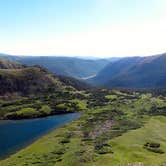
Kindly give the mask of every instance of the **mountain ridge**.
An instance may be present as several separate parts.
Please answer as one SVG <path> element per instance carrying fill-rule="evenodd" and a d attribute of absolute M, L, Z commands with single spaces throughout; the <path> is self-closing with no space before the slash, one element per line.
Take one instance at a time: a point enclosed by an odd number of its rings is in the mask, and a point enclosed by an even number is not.
<path fill-rule="evenodd" d="M 111 61 L 115 61 L 119 59 L 115 58 L 111 59 L 110 58 L 106 59 L 85 59 L 78 57 L 68 57 L 48 56 L 12 56 L 4 54 L 1 54 L 0 57 L 6 58 L 10 60 L 18 62 L 29 66 L 38 65 L 42 66 L 46 68 L 51 72 L 58 74 L 72 77 L 77 78 L 82 78 L 97 74 L 101 69 Z"/>
<path fill-rule="evenodd" d="M 137 88 L 148 88 L 161 87 L 165 87 L 166 85 L 166 53 L 162 54 L 156 55 L 155 56 L 141 57 L 133 57 L 120 59 L 119 61 L 108 64 L 105 68 L 98 73 L 97 76 L 88 80 L 87 81 L 92 84 L 98 86 L 102 86 L 110 88 L 115 87 Z"/>

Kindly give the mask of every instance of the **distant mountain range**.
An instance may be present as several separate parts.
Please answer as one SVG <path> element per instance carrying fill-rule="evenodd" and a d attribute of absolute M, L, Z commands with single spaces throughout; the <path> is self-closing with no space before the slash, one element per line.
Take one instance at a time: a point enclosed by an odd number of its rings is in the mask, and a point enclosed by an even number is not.
<path fill-rule="evenodd" d="M 105 67 L 94 77 L 87 80 L 90 83 L 97 86 L 101 86 L 110 88 L 115 87 L 136 88 L 149 88 L 162 87 L 166 87 L 166 53 L 160 55 L 144 57 L 137 57 L 123 58 L 118 61 L 109 63 L 106 67 Z"/>
<path fill-rule="evenodd" d="M 130 57 L 122 58 L 92 59 L 86 59 L 74 57 L 67 57 L 45 56 L 12 56 L 4 54 L 0 54 L 0 57 L 14 61 L 8 65 L 4 63 L 4 59 L 0 64 L 0 68 L 5 68 L 5 66 L 9 69 L 11 67 L 15 68 L 23 65 L 17 64 L 20 63 L 29 66 L 39 65 L 47 69 L 51 72 L 57 75 L 62 75 L 58 77 L 65 82 L 76 85 L 82 85 L 79 87 L 86 87 L 85 83 L 81 82 L 76 82 L 76 80 L 71 78 L 71 77 L 84 80 L 86 82 L 99 87 L 114 88 L 114 87 L 123 88 L 161 88 L 166 87 L 166 52 L 165 54 L 143 57 Z"/>
<path fill-rule="evenodd" d="M 31 66 L 34 65 L 38 65 L 42 66 L 46 68 L 50 71 L 57 74 L 74 77 L 75 78 L 82 78 L 91 76 L 95 75 L 108 64 L 111 62 L 118 60 L 118 58 L 98 59 L 93 59 L 95 58 L 90 59 L 86 59 L 73 57 L 67 57 L 47 56 L 12 56 L 4 54 L 0 54 L 0 57 L 9 59 L 10 60 L 19 62 L 23 64 Z"/>

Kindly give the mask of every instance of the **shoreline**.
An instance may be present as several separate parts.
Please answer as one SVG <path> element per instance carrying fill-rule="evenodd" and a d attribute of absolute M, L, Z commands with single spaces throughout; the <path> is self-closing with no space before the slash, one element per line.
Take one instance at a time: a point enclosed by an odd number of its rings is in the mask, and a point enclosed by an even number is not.
<path fill-rule="evenodd" d="M 13 154 L 14 155 L 20 151 L 23 150 L 38 140 L 47 135 L 51 132 L 53 132 L 53 131 L 58 129 L 61 128 L 67 124 L 68 124 L 73 121 L 81 117 L 81 113 L 80 112 L 77 112 L 73 113 L 70 114 L 77 114 L 77 117 L 74 118 L 70 120 L 69 121 L 62 124 L 58 124 L 57 126 L 52 127 L 46 131 L 42 133 L 41 133 L 37 136 L 36 136 L 30 140 L 25 143 L 24 143 L 21 145 L 16 146 L 14 150 L 10 150 L 12 151 L 8 153 L 10 154 L 0 156 L 0 163 L 3 160 L 10 158 Z M 53 118 L 53 116 L 57 116 L 66 115 L 70 113 L 65 114 L 66 113 L 62 114 L 54 115 L 50 116 L 52 115 L 48 116 L 39 118 L 26 119 L 12 120 L 3 120 L 1 121 L 0 119 L 0 125 L 2 121 L 2 124 L 7 122 L 11 123 L 14 122 L 12 123 L 17 122 L 22 122 L 26 121 L 35 120 L 33 121 L 43 119 L 44 121 L 44 118 Z"/>
<path fill-rule="evenodd" d="M 74 113 L 81 113 L 79 112 L 71 112 L 65 111 L 67 112 L 63 111 L 65 112 L 52 113 L 47 115 L 41 115 L 34 117 L 20 118 L 9 118 L 11 119 L 6 118 L 5 120 L 5 118 L 1 119 L 0 117 L 0 121 L 12 121 L 17 120 L 15 121 L 28 120 L 39 119 L 53 116 L 58 115 L 62 115 Z"/>

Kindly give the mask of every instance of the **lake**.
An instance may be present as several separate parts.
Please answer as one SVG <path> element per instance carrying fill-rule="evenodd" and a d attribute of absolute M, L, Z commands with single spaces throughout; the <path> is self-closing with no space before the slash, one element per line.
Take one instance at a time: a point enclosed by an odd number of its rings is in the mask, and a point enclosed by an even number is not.
<path fill-rule="evenodd" d="M 68 114 L 56 115 L 43 118 L 27 120 L 14 120 L 0 121 L 0 158 L 2 159 L 28 145 L 40 137 L 53 129 L 57 128 L 79 117 L 80 117 L 80 113 L 72 113 Z"/>

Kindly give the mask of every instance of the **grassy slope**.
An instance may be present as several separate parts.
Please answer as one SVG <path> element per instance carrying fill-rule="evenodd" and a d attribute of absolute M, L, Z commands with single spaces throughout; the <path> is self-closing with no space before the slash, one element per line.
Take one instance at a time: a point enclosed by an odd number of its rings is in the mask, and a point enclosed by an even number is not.
<path fill-rule="evenodd" d="M 45 69 L 38 67 L 26 67 L 28 68 L 16 69 L 0 69 L 0 83 L 2 90 L 1 88 L 0 95 L 3 96 L 4 96 L 9 93 L 9 94 L 16 93 L 23 95 L 40 93 L 44 93 L 44 91 L 48 91 L 49 88 L 56 87 L 54 88 L 59 89 L 62 87 L 62 83 L 55 77 L 51 74 L 46 71 L 45 70 Z"/>
<path fill-rule="evenodd" d="M 101 92 L 100 90 L 100 96 L 96 93 L 89 95 L 84 95 L 87 97 L 81 102 L 77 99 L 71 101 L 74 102 L 78 102 L 84 113 L 81 118 L 59 129 L 58 129 L 43 137 L 31 145 L 17 153 L 7 159 L 0 162 L 0 165 L 7 166 L 14 166 L 12 165 L 20 166 L 24 165 L 31 166 L 31 165 L 38 166 L 71 166 L 75 165 L 80 166 L 100 166 L 108 165 L 113 166 L 117 166 L 121 163 L 124 164 L 142 162 L 147 166 L 152 165 L 157 166 L 166 162 L 165 152 L 166 146 L 165 135 L 166 125 L 166 117 L 159 115 L 164 113 L 159 108 L 165 108 L 166 104 L 165 100 L 157 97 L 155 98 L 149 94 L 143 95 L 130 95 L 116 92 L 116 94 Z M 143 147 L 148 141 L 158 143 L 161 145 L 160 149 L 164 151 L 164 154 L 155 153 L 147 150 Z M 98 100 L 104 98 L 102 94 L 108 98 L 108 94 L 110 99 L 99 103 Z M 157 111 L 159 116 L 154 116 L 154 112 L 150 111 L 154 109 L 155 104 L 155 115 Z M 110 128 L 104 124 L 111 124 L 111 128 Z M 92 96 L 99 96 L 95 100 Z M 102 133 L 98 133 L 98 131 L 105 131 Z M 106 104 L 101 106 L 102 103 Z M 149 116 L 150 113 L 153 116 Z M 85 107 L 90 109 L 85 109 Z"/>
<path fill-rule="evenodd" d="M 0 58 L 0 69 L 19 69 L 23 68 L 23 65 L 20 64 L 16 62 L 12 62 L 6 59 Z"/>
<path fill-rule="evenodd" d="M 140 162 L 147 166 L 157 166 L 162 164 L 166 162 L 166 158 L 165 154 L 160 154 L 152 152 L 149 151 L 143 148 L 144 144 L 147 142 L 157 142 L 161 144 L 161 148 L 165 151 L 166 147 L 166 132 L 165 134 L 166 128 L 166 117 L 159 116 L 157 117 L 152 117 L 142 128 L 128 132 L 119 137 L 115 138 L 110 141 L 111 146 L 112 144 L 112 149 L 115 153 L 110 155 L 106 155 L 99 158 L 99 160 L 93 165 L 100 166 L 105 166 L 103 165 L 113 166 L 121 164 L 136 163 Z"/>

